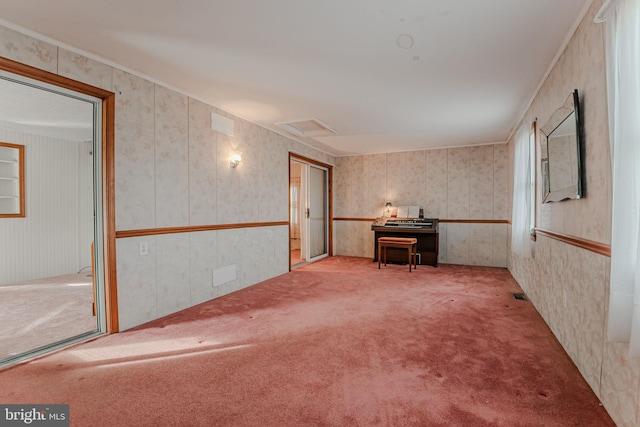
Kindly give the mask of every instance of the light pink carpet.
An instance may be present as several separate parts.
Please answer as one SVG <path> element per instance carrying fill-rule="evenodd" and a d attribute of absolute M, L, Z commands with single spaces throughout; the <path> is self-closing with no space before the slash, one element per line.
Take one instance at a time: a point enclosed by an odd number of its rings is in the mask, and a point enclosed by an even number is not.
<path fill-rule="evenodd" d="M 0 403 L 70 403 L 72 426 L 509 426 L 613 426 L 611 419 L 530 303 L 513 299 L 512 293 L 521 291 L 505 269 L 443 265 L 437 268 L 422 266 L 410 274 L 406 266 L 390 265 L 380 270 L 370 259 L 334 257 L 299 268 L 288 274 L 120 334 L 106 336 L 17 367 L 0 371 Z"/>
<path fill-rule="evenodd" d="M 92 314 L 93 291 L 90 272 L 59 276 L 0 286 L 0 359 L 11 356 L 87 332 L 97 330 L 97 320 Z"/>

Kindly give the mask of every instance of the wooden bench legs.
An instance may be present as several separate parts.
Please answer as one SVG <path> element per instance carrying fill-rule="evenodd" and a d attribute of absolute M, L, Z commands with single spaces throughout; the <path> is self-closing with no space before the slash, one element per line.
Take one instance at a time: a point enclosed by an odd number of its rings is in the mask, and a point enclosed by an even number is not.
<path fill-rule="evenodd" d="M 391 247 L 394 248 L 403 248 L 407 250 L 407 259 L 409 266 L 409 272 L 411 272 L 413 263 L 414 268 L 417 268 L 417 238 L 387 237 L 380 237 L 378 240 L 378 268 L 380 269 L 381 260 L 384 256 L 384 261 L 385 267 L 387 262 L 387 248 Z"/>

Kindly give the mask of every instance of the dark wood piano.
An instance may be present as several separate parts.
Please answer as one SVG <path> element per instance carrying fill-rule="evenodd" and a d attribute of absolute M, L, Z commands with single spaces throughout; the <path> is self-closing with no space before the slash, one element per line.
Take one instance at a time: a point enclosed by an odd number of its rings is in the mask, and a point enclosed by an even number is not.
<path fill-rule="evenodd" d="M 372 224 L 371 228 L 374 232 L 374 257 L 373 261 L 377 263 L 378 253 L 378 248 L 377 241 L 379 237 L 415 237 L 418 241 L 417 245 L 418 265 L 430 265 L 437 267 L 439 239 L 438 234 L 438 219 L 422 218 L 379 218 Z M 387 262 L 406 263 L 407 259 L 406 250 L 394 248 L 388 248 L 387 255 Z"/>

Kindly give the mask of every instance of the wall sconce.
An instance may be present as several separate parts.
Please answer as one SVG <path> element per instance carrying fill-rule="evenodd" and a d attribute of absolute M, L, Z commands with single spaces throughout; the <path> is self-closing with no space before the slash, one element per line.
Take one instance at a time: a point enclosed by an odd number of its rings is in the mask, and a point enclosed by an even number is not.
<path fill-rule="evenodd" d="M 392 205 L 391 201 L 386 201 L 385 205 L 386 209 L 385 214 L 386 217 L 390 217 L 391 215 L 391 209 Z"/>
<path fill-rule="evenodd" d="M 237 168 L 242 159 L 240 154 L 235 154 L 233 155 L 232 155 L 230 164 L 231 168 Z"/>

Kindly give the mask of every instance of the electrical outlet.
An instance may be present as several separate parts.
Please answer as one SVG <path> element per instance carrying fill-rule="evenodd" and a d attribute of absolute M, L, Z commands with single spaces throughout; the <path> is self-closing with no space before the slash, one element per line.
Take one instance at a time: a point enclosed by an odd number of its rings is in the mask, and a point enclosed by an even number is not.
<path fill-rule="evenodd" d="M 141 256 L 145 256 L 148 255 L 148 243 L 146 242 L 141 242 L 139 245 L 139 253 Z"/>

